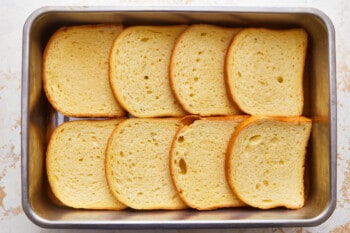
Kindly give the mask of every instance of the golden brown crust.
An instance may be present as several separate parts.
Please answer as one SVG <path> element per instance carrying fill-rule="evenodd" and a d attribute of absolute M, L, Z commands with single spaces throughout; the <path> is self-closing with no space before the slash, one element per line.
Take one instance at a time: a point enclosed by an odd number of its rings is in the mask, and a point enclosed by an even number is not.
<path fill-rule="evenodd" d="M 131 29 L 127 28 L 125 28 L 122 32 L 118 34 L 112 45 L 109 56 L 109 61 L 108 65 L 109 69 L 108 71 L 109 75 L 108 75 L 110 86 L 112 90 L 112 92 L 115 98 L 122 107 L 124 109 L 128 112 L 130 112 L 129 108 L 118 94 L 118 92 L 116 89 L 115 85 L 113 85 L 113 80 L 112 80 L 114 76 L 113 73 L 113 67 L 112 69 L 113 64 L 112 63 L 115 52 L 116 54 L 115 49 L 116 51 L 118 41 L 124 36 L 124 33 Z"/>
<path fill-rule="evenodd" d="M 110 161 L 110 153 L 107 153 L 109 150 L 110 145 L 113 140 L 114 135 L 118 132 L 120 127 L 122 127 L 125 123 L 127 121 L 123 121 L 115 127 L 110 136 L 108 139 L 105 151 L 105 159 L 104 163 L 105 167 L 105 175 L 108 187 L 110 191 L 119 201 L 125 205 L 126 205 L 122 199 L 120 199 L 119 194 L 115 192 L 115 190 L 111 188 L 113 184 L 111 180 L 112 180 L 111 173 L 111 167 L 107 165 L 108 161 Z"/>
<path fill-rule="evenodd" d="M 243 31 L 239 32 L 232 38 L 231 42 L 228 47 L 225 57 L 224 62 L 224 77 L 226 92 L 228 96 L 232 103 L 235 107 L 237 109 L 243 113 L 245 113 L 244 112 L 235 99 L 231 89 L 230 87 L 229 76 L 229 65 L 228 65 L 231 52 L 234 46 L 234 44 L 235 38 Z"/>

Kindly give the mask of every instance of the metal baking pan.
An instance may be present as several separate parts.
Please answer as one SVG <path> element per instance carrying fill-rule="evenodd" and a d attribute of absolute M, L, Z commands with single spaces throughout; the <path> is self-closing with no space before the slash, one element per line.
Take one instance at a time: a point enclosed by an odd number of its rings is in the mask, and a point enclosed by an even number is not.
<path fill-rule="evenodd" d="M 301 226 L 315 226 L 325 221 L 332 213 L 336 204 L 336 105 L 335 38 L 334 28 L 329 18 L 323 13 L 315 9 L 307 8 L 269 8 L 209 7 L 115 7 L 44 7 L 33 12 L 28 18 L 24 26 L 23 35 L 22 89 L 22 202 L 25 213 L 36 225 L 48 228 L 108 228 L 112 229 L 179 228 L 227 228 Z M 303 27 L 309 34 L 309 43 L 305 71 L 305 85 L 304 90 L 305 100 L 304 115 L 313 119 L 313 128 L 307 156 L 307 178 L 308 195 L 305 206 L 298 210 L 289 210 L 282 208 L 263 210 L 251 208 L 232 208 L 209 211 L 184 210 L 178 211 L 137 211 L 129 209 L 121 211 L 100 211 L 73 209 L 59 205 L 51 195 L 47 181 L 45 167 L 45 151 L 50 133 L 59 124 L 70 119 L 59 114 L 49 104 L 42 89 L 41 68 L 43 50 L 51 34 L 60 27 L 65 25 L 97 24 L 95 23 L 121 23 L 125 25 L 159 25 L 204 23 L 234 27 L 253 27 L 284 28 Z"/>

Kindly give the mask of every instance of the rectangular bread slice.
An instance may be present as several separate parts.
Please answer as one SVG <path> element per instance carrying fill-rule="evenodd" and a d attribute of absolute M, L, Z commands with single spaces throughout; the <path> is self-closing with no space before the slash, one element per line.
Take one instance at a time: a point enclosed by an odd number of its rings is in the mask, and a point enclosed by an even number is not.
<path fill-rule="evenodd" d="M 43 71 L 42 73 L 45 93 L 49 101 L 54 108 L 65 115 L 73 117 L 116 117 L 126 114 L 114 97 L 109 83 L 108 66 L 109 56 L 112 44 L 116 37 L 123 29 L 122 25 L 100 25 L 86 25 L 63 27 L 57 30 L 51 37 L 45 49 L 43 57 Z"/>
<path fill-rule="evenodd" d="M 127 207 L 116 199 L 112 194 L 109 189 L 105 175 L 105 151 L 108 139 L 110 135 L 117 125 L 125 119 L 98 120 L 81 120 L 68 122 L 64 123 L 57 127 L 51 136 L 47 149 L 46 166 L 49 183 L 53 193 L 64 205 L 75 208 L 92 209 L 107 209 L 120 210 Z"/>
<path fill-rule="evenodd" d="M 132 115 L 138 117 L 159 117 L 163 116 L 172 117 L 185 116 L 185 112 L 175 98 L 170 88 L 168 67 L 172 50 L 176 39 L 187 26 L 185 25 L 176 25 L 174 26 L 132 26 L 127 28 L 118 36 L 113 45 L 110 57 L 110 82 L 115 96 L 124 108 Z"/>
<path fill-rule="evenodd" d="M 227 88 L 233 100 L 241 110 L 248 114 L 255 115 L 282 116 L 297 116 L 302 115 L 304 102 L 303 83 L 304 68 L 307 48 L 307 34 L 305 30 L 300 28 L 285 30 L 276 30 L 261 28 L 247 28 L 240 31 L 234 38 L 228 50 L 226 57 L 225 67 Z"/>
<path fill-rule="evenodd" d="M 186 207 L 178 195 L 171 181 L 169 169 L 169 154 L 172 140 L 180 124 L 180 119 L 174 118 L 150 119 L 130 118 L 118 126 L 110 137 L 106 152 L 106 173 L 108 184 L 114 195 L 126 205 L 135 209 L 182 209 Z"/>
<path fill-rule="evenodd" d="M 200 210 L 208 210 L 227 207 L 233 207 L 244 206 L 245 204 L 237 198 L 230 188 L 226 180 L 225 171 L 225 158 L 228 144 L 231 136 L 235 129 L 247 116 L 237 115 L 236 116 L 212 117 L 193 119 L 193 121 L 186 119 L 183 125 L 178 131 L 174 138 L 170 155 L 170 170 L 172 179 L 177 190 L 180 196 L 188 206 Z"/>
<path fill-rule="evenodd" d="M 240 199 L 247 204 L 257 208 L 266 209 L 282 206 L 292 209 L 297 209 L 303 207 L 305 202 L 304 195 L 304 170 L 306 150 L 310 135 L 312 124 L 310 119 L 303 117 L 278 117 L 252 116 L 241 123 L 231 137 L 227 153 L 226 163 L 227 179 L 231 188 Z"/>
<path fill-rule="evenodd" d="M 192 114 L 197 114 L 202 116 L 225 115 L 238 114 L 239 111 L 227 94 L 225 86 L 224 71 L 224 66 L 225 56 L 229 45 L 233 37 L 241 30 L 237 28 L 228 28 L 205 24 L 195 24 L 190 26 L 180 35 L 175 44 L 170 63 L 170 81 L 172 89 L 176 97 L 185 110 Z"/>

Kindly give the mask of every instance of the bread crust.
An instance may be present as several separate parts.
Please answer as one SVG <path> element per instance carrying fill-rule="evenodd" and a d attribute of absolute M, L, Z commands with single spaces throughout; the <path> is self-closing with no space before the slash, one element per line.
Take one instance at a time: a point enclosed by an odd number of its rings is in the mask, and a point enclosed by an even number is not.
<path fill-rule="evenodd" d="M 81 30 L 87 29 L 91 29 L 109 27 L 119 27 L 123 30 L 123 25 L 119 24 L 93 24 L 89 25 L 67 26 L 61 27 L 57 30 L 52 35 L 47 43 L 43 53 L 42 64 L 42 72 L 43 88 L 47 98 L 49 102 L 53 107 L 55 109 L 60 112 L 64 115 L 72 117 L 78 117 L 76 118 L 83 117 L 107 117 L 111 118 L 118 117 L 123 117 L 127 114 L 121 107 L 118 112 L 112 113 L 98 113 L 100 114 L 90 112 L 90 113 L 81 112 L 81 113 L 76 112 L 74 113 L 67 111 L 61 103 L 57 103 L 56 99 L 51 93 L 48 86 L 47 81 L 48 77 L 46 75 L 47 66 L 46 62 L 48 55 L 50 49 L 53 43 L 56 39 L 63 31 L 68 30 L 83 29 Z M 117 105 L 120 105 L 117 100 L 115 100 Z M 108 81 L 110 79 L 107 77 Z"/>
<path fill-rule="evenodd" d="M 170 89 L 170 91 L 175 103 L 173 107 L 175 109 L 169 109 L 168 112 L 164 112 L 158 111 L 158 113 L 154 112 L 155 113 L 142 113 L 139 111 L 135 111 L 123 98 L 120 92 L 117 88 L 118 85 L 114 82 L 115 76 L 114 72 L 115 70 L 113 66 L 115 66 L 114 59 L 118 45 L 123 39 L 130 31 L 140 30 L 156 30 L 173 29 L 177 28 L 179 29 L 183 28 L 184 31 L 187 25 L 162 26 L 153 26 L 155 25 L 147 26 L 140 25 L 136 26 L 132 26 L 124 29 L 124 31 L 118 35 L 112 46 L 110 54 L 109 71 L 109 80 L 113 93 L 115 97 L 124 109 L 132 115 L 136 117 L 144 118 L 157 117 L 181 117 L 187 114 L 187 113 L 177 101 Z M 176 110 L 175 107 L 180 108 Z"/>
<path fill-rule="evenodd" d="M 297 124 L 308 123 L 312 123 L 311 119 L 301 116 L 290 117 L 268 116 L 255 115 L 250 117 L 246 119 L 239 125 L 238 125 L 236 129 L 232 135 L 228 145 L 228 149 L 227 150 L 225 166 L 226 178 L 231 189 L 243 202 L 249 203 L 249 201 L 236 189 L 235 182 L 232 177 L 232 173 L 233 169 L 231 165 L 232 157 L 232 151 L 235 144 L 237 138 L 245 128 L 249 126 L 258 122 L 265 121 L 277 121 L 281 122 Z M 295 206 L 284 203 L 276 203 L 275 205 L 271 205 L 267 207 L 261 206 L 252 206 L 262 209 L 267 209 L 279 207 L 285 207 L 289 209 L 298 209 L 303 206 Z M 305 156 L 302 157 L 302 170 L 301 168 L 302 173 L 302 177 L 304 177 L 305 167 Z"/>
<path fill-rule="evenodd" d="M 96 123 L 101 125 L 107 123 L 119 124 L 127 118 L 117 118 L 102 120 L 86 120 L 72 121 L 66 122 L 58 126 L 53 132 L 50 137 L 47 149 L 45 163 L 46 167 L 46 171 L 50 187 L 50 191 L 49 195 L 54 200 L 57 205 L 66 206 L 74 208 L 92 209 L 115 210 L 122 210 L 127 207 L 119 201 L 120 200 L 115 199 L 117 205 L 111 206 L 91 206 L 91 203 L 80 204 L 75 203 L 71 200 L 61 199 L 61 190 L 59 190 L 56 184 L 55 175 L 52 171 L 52 166 L 57 165 L 52 162 L 50 157 L 55 156 L 51 152 L 53 149 L 53 143 L 57 143 L 53 140 L 59 140 L 57 135 L 61 134 L 61 130 L 75 124 L 86 125 L 92 124 Z M 98 190 L 95 191 L 98 192 Z M 65 145 L 68 146 L 70 145 Z"/>
<path fill-rule="evenodd" d="M 224 70 L 226 87 L 228 95 L 235 105 L 239 109 L 243 112 L 253 115 L 260 115 L 283 116 L 301 116 L 303 112 L 304 100 L 303 78 L 304 74 L 305 63 L 307 51 L 307 34 L 305 30 L 301 28 L 284 29 L 278 30 L 266 28 L 257 28 L 251 27 L 253 28 L 246 28 L 237 33 L 235 37 L 232 40 L 228 48 L 225 59 L 225 68 Z M 265 113 L 259 113 L 253 112 L 256 110 L 251 109 L 243 104 L 238 96 L 234 93 L 234 89 L 233 85 L 230 80 L 234 78 L 230 76 L 230 59 L 232 59 L 232 53 L 236 46 L 238 40 L 243 36 L 252 32 L 264 32 L 272 34 L 280 33 L 283 34 L 283 33 L 302 32 L 306 36 L 306 40 L 301 54 L 300 60 L 304 61 L 299 64 L 300 68 L 300 73 L 297 74 L 297 80 L 296 81 L 300 90 L 300 106 L 297 113 L 294 109 L 294 113 L 290 113 L 276 114 L 272 110 Z"/>
<path fill-rule="evenodd" d="M 242 202 L 227 204 L 219 204 L 210 206 L 201 206 L 194 203 L 190 202 L 183 192 L 175 177 L 176 173 L 172 164 L 174 157 L 175 144 L 180 133 L 189 126 L 195 121 L 199 120 L 208 121 L 236 121 L 240 122 L 249 117 L 248 115 L 232 115 L 228 116 L 206 117 L 200 117 L 197 115 L 189 115 L 181 119 L 181 125 L 178 129 L 172 141 L 170 152 L 169 161 L 169 169 L 172 182 L 177 192 L 185 204 L 190 207 L 199 210 L 212 210 L 220 208 L 237 207 L 247 206 Z"/>
<path fill-rule="evenodd" d="M 236 32 L 242 29 L 238 28 L 232 28 L 219 26 L 208 24 L 193 24 L 183 31 L 179 37 L 178 37 L 172 50 L 171 56 L 169 64 L 169 80 L 172 92 L 173 92 L 176 99 L 181 105 L 185 111 L 186 111 L 190 114 L 196 114 L 209 117 L 210 116 L 230 115 L 233 114 L 241 114 L 241 112 L 235 103 L 228 96 L 226 85 L 224 85 L 224 91 L 228 101 L 232 108 L 231 110 L 227 109 L 223 110 L 221 108 L 221 112 L 217 112 L 216 110 L 211 109 L 201 110 L 196 107 L 190 106 L 190 104 L 185 101 L 185 98 L 182 98 L 179 93 L 175 83 L 174 71 L 175 61 L 174 63 L 176 52 L 180 48 L 179 43 L 185 39 L 183 38 L 197 29 L 197 28 L 206 27 L 210 29 L 214 29 L 218 30 L 222 32 L 224 31 L 228 31 L 232 32 L 232 40 Z M 222 64 L 223 78 L 224 79 L 225 74 L 224 64 Z M 206 89 L 202 91 L 207 91 Z M 224 60 L 225 62 L 225 57 Z"/>
<path fill-rule="evenodd" d="M 181 204 L 179 201 L 181 200 L 180 197 L 173 197 L 172 203 L 167 203 L 167 206 L 162 206 L 158 203 L 149 203 L 144 206 L 140 206 L 142 205 L 131 201 L 129 198 L 122 194 L 117 192 L 113 187 L 115 186 L 115 180 L 112 174 L 112 169 L 110 165 L 110 161 L 112 160 L 111 156 L 113 156 L 108 152 L 112 147 L 115 135 L 122 130 L 124 130 L 126 124 L 127 125 L 133 121 L 137 122 L 138 121 L 151 122 L 168 121 L 172 121 L 176 122 L 180 125 L 181 118 L 171 117 L 169 118 L 164 118 L 160 119 L 154 118 L 130 118 L 126 121 L 123 122 L 117 126 L 109 138 L 106 150 L 106 158 L 105 162 L 106 172 L 106 177 L 108 185 L 112 193 L 122 202 L 126 205 L 134 209 L 155 210 L 164 209 L 171 210 L 175 210 L 186 209 L 187 205 L 181 201 Z M 171 180 L 168 185 L 172 186 Z M 152 183 L 147 185 L 152 186 Z M 168 154 L 164 155 L 168 157 Z M 169 144 L 172 142 L 170 140 Z M 163 173 L 159 175 L 164 175 Z M 168 199 L 170 197 L 165 197 Z M 174 191 L 176 193 L 175 188 Z M 177 203 L 177 205 L 174 204 Z"/>

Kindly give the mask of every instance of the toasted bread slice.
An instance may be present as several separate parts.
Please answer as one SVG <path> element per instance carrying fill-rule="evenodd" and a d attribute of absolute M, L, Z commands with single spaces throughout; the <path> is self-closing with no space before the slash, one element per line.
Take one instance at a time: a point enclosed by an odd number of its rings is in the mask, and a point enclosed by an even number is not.
<path fill-rule="evenodd" d="M 237 114 L 240 111 L 234 105 L 228 96 L 225 86 L 224 71 L 224 62 L 227 49 L 233 37 L 241 29 L 227 28 L 212 25 L 202 24 L 195 24 L 186 29 L 177 40 L 172 55 L 170 65 L 170 81 L 172 89 L 176 97 L 186 111 L 192 114 L 197 114 L 202 116 L 223 115 Z"/>
<path fill-rule="evenodd" d="M 247 116 L 236 116 L 227 117 L 213 117 L 203 118 L 193 121 L 192 123 L 188 122 L 181 127 L 174 138 L 170 155 L 170 166 L 171 176 L 175 186 L 180 196 L 188 206 L 200 210 L 208 210 L 226 207 L 236 207 L 246 205 L 237 198 L 231 190 L 226 180 L 225 173 L 225 158 L 229 140 L 237 125 L 239 125 Z"/>
<path fill-rule="evenodd" d="M 282 206 L 292 209 L 297 209 L 303 207 L 304 203 L 304 166 L 306 153 L 306 149 L 310 135 L 312 124 L 310 119 L 303 117 L 273 117 L 253 116 L 243 122 L 238 126 L 233 134 L 228 147 L 226 166 L 228 183 L 234 192 L 242 201 L 251 206 L 263 209 L 267 209 Z"/>
<path fill-rule="evenodd" d="M 63 27 L 56 31 L 50 39 L 45 49 L 43 57 L 43 80 L 45 93 L 49 101 L 56 110 L 68 116 L 75 117 L 112 117 L 123 116 L 125 112 L 118 103 L 114 97 L 109 83 L 108 64 L 110 51 L 114 40 L 123 28 L 121 25 L 83 25 L 79 26 Z"/>
<path fill-rule="evenodd" d="M 182 209 L 186 207 L 178 195 L 172 183 L 169 170 L 169 154 L 172 140 L 180 124 L 180 120 L 175 118 L 150 119 L 130 118 L 118 126 L 110 138 L 106 152 L 106 174 L 109 186 L 115 196 L 126 205 L 135 209 Z"/>
<path fill-rule="evenodd" d="M 307 45 L 307 34 L 304 29 L 275 30 L 259 28 L 248 28 L 240 31 L 233 40 L 228 50 L 225 67 L 227 87 L 234 102 L 245 112 L 252 115 L 287 116 L 298 116 L 302 114 L 304 102 L 303 89 L 303 81 L 304 67 Z"/>
<path fill-rule="evenodd" d="M 64 123 L 57 127 L 51 136 L 47 151 L 46 165 L 48 178 L 49 183 L 54 194 L 64 205 L 75 208 L 94 209 L 108 209 L 119 210 L 127 207 L 117 200 L 110 191 L 107 182 L 105 175 L 105 167 L 104 163 L 105 157 L 105 151 L 108 139 L 114 128 L 124 119 L 110 119 L 112 120 L 91 121 L 73 121 Z"/>
<path fill-rule="evenodd" d="M 126 110 L 132 115 L 138 117 L 182 116 L 185 114 L 181 106 L 176 100 L 170 88 L 168 68 L 172 49 L 177 38 L 186 27 L 185 25 L 179 25 L 177 26 L 133 26 L 125 29 L 118 37 L 115 41 L 110 56 L 110 82 L 115 96 Z"/>

